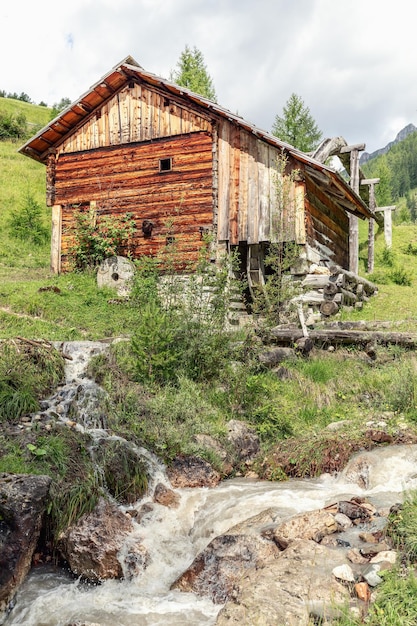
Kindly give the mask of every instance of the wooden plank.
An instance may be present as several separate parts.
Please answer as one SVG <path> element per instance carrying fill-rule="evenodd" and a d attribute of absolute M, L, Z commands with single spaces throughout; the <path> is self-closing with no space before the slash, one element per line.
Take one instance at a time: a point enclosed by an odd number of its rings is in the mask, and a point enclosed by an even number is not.
<path fill-rule="evenodd" d="M 296 182 L 295 185 L 295 237 L 296 243 L 301 244 L 306 244 L 305 214 L 305 186 L 303 182 Z"/>
<path fill-rule="evenodd" d="M 248 207 L 249 185 L 249 136 L 247 132 L 241 129 L 240 145 L 241 145 L 239 176 L 239 203 L 238 226 L 238 235 L 239 241 L 247 241 L 248 237 Z"/>
<path fill-rule="evenodd" d="M 232 245 L 237 245 L 239 241 L 238 232 L 239 193 L 240 161 L 240 129 L 235 126 L 230 126 L 231 138 L 231 148 L 230 171 L 229 177 L 230 183 L 230 194 L 229 229 L 229 240 Z"/>
<path fill-rule="evenodd" d="M 259 198 L 259 241 L 264 242 L 268 242 L 270 238 L 270 204 L 269 197 L 270 181 L 269 158 L 269 146 L 263 142 L 259 142 L 258 147 L 258 180 L 259 188 L 258 192 Z"/>
<path fill-rule="evenodd" d="M 230 140 L 229 123 L 223 122 L 219 125 L 218 150 L 219 165 L 218 214 L 218 241 L 225 241 L 229 239 L 229 214 L 230 192 Z"/>
<path fill-rule="evenodd" d="M 281 185 L 280 178 L 280 174 L 277 169 L 277 159 L 279 152 L 271 146 L 269 152 L 269 191 L 270 213 L 270 239 L 271 243 L 276 243 L 280 241 L 281 227 L 281 215 L 278 190 L 277 188 Z"/>
<path fill-rule="evenodd" d="M 259 243 L 259 199 L 258 186 L 259 182 L 258 163 L 258 141 L 256 137 L 250 136 L 249 139 L 249 143 L 248 176 L 248 244 L 254 244 Z"/>
<path fill-rule="evenodd" d="M 52 221 L 51 244 L 51 271 L 57 274 L 61 272 L 61 244 L 62 222 L 62 206 L 55 204 L 52 208 Z"/>

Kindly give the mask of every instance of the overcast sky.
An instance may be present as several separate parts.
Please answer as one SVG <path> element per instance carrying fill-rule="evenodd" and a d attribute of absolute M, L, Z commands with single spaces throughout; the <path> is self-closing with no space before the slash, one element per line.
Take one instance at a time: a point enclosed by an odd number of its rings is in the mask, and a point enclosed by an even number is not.
<path fill-rule="evenodd" d="M 270 131 L 276 114 L 282 115 L 283 106 L 293 92 L 302 97 L 325 137 L 342 135 L 350 145 L 365 142 L 368 153 L 385 145 L 408 123 L 417 124 L 417 37 L 415 0 L 208 0 L 13 0 L 2 4 L 0 11 L 0 89 L 10 92 L 27 93 L 34 102 L 46 101 L 50 106 L 65 97 L 75 100 L 117 63 L 130 54 L 149 72 L 168 79 L 186 45 L 198 48 L 202 53 L 216 90 L 218 103 L 265 130 Z"/>

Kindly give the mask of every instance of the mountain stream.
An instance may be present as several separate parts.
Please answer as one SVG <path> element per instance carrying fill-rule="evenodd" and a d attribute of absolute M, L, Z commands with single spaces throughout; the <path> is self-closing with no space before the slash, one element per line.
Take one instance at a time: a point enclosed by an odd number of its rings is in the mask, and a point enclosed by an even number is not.
<path fill-rule="evenodd" d="M 221 606 L 213 604 L 211 600 L 194 594 L 170 590 L 171 585 L 213 538 L 224 533 L 233 526 L 271 507 L 279 507 L 282 518 L 323 507 L 339 500 L 358 495 L 365 497 L 377 506 L 389 506 L 401 500 L 405 490 L 417 487 L 417 445 L 387 447 L 364 453 L 368 469 L 366 489 L 360 488 L 353 478 L 350 464 L 337 478 L 326 475 L 314 480 L 292 480 L 285 482 L 269 482 L 243 478 L 223 481 L 215 488 L 177 489 L 181 503 L 176 510 L 154 503 L 151 511 L 134 524 L 134 530 L 126 539 L 126 547 L 139 541 L 146 547 L 151 557 L 149 566 L 132 580 L 108 580 L 99 585 L 87 584 L 52 566 L 34 567 L 16 596 L 16 604 L 4 623 L 8 626 L 22 624 L 29 626 L 64 626 L 84 623 L 105 626 L 189 626 L 213 626 Z M 105 418 L 94 411 L 94 400 L 101 390 L 85 376 L 85 369 L 90 357 L 108 346 L 98 342 L 68 342 L 61 347 L 71 359 L 67 361 L 65 384 L 48 400 L 49 407 L 66 420 L 67 407 L 76 400 L 82 405 L 77 422 L 93 436 L 106 434 Z M 145 502 L 152 502 L 152 490 L 157 481 L 169 485 L 163 466 L 148 452 L 139 448 L 137 452 L 148 460 L 155 476 L 147 496 L 137 503 L 138 510 Z"/>

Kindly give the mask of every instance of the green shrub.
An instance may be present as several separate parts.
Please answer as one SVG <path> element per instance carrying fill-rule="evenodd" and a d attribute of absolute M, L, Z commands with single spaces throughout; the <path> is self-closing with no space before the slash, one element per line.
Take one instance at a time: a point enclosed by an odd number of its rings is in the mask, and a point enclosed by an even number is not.
<path fill-rule="evenodd" d="M 45 344 L 17 339 L 0 343 L 0 420 L 17 420 L 23 415 L 36 410 L 38 406 L 38 400 L 43 397 L 59 382 L 63 374 L 63 358 L 49 344 Z"/>
<path fill-rule="evenodd" d="M 393 267 L 395 263 L 395 254 L 392 249 L 392 248 L 385 246 L 384 246 L 382 250 L 378 256 L 379 263 L 384 266 L 391 267 Z"/>
<path fill-rule="evenodd" d="M 39 246 L 45 243 L 49 238 L 49 230 L 43 225 L 42 212 L 41 206 L 29 191 L 26 195 L 25 201 L 22 207 L 12 215 L 9 221 L 9 232 L 12 237 L 25 241 L 29 241 L 33 244 Z"/>
<path fill-rule="evenodd" d="M 13 139 L 11 140 L 23 139 L 27 136 L 28 130 L 26 118 L 23 113 L 14 114 L 11 112 L 0 111 L 0 140 Z"/>
<path fill-rule="evenodd" d="M 99 265 L 104 259 L 121 253 L 128 254 L 132 236 L 137 229 L 131 213 L 127 213 L 120 217 L 114 217 L 110 215 L 100 215 L 96 209 L 91 208 L 85 211 L 79 210 L 75 215 L 74 244 L 70 252 L 70 256 L 73 262 L 75 269 L 80 271 L 92 269 Z"/>
<path fill-rule="evenodd" d="M 396 265 L 390 272 L 390 277 L 393 282 L 398 285 L 408 286 L 412 286 L 412 280 L 411 273 L 407 270 L 406 270 L 404 266 L 400 265 Z"/>
<path fill-rule="evenodd" d="M 95 453 L 95 459 L 102 469 L 106 486 L 112 496 L 119 502 L 126 504 L 131 504 L 140 498 L 146 491 L 148 484 L 148 479 L 146 466 L 143 460 L 137 457 L 138 455 L 127 442 L 120 440 L 105 439 L 100 441 Z"/>
<path fill-rule="evenodd" d="M 136 357 L 137 379 L 142 382 L 150 381 L 154 383 L 175 382 L 181 374 L 193 380 L 209 380 L 216 376 L 225 365 L 227 358 L 230 354 L 233 335 L 227 328 L 227 318 L 229 298 L 229 278 L 230 266 L 228 258 L 215 269 L 209 262 L 206 250 L 203 254 L 195 271 L 185 277 L 174 274 L 159 274 L 158 262 L 146 261 L 138 264 L 138 269 L 135 275 L 131 301 L 137 312 L 137 321 L 132 338 L 132 350 Z M 167 259 L 162 264 L 167 268 Z"/>

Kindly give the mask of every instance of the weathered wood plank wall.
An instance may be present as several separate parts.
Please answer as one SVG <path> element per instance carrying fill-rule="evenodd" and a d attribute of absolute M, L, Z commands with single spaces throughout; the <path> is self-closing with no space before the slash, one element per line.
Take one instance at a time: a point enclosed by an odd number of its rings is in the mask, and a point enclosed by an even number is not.
<path fill-rule="evenodd" d="M 166 246 L 166 235 L 174 235 L 182 263 L 194 262 L 203 243 L 199 227 L 212 228 L 212 140 L 210 134 L 201 132 L 169 139 L 95 150 L 72 154 L 62 154 L 56 163 L 55 186 L 55 202 L 62 206 L 62 241 L 63 267 L 65 267 L 72 239 L 71 232 L 74 227 L 74 219 L 77 208 L 80 204 L 85 208 L 95 201 L 98 212 L 103 215 L 121 216 L 128 212 L 132 213 L 138 227 L 132 252 L 137 256 L 157 253 Z M 154 225 L 151 238 L 145 237 L 140 229 L 143 219 L 151 220 Z M 160 159 L 172 159 L 172 171 L 160 172 Z"/>
<path fill-rule="evenodd" d="M 304 206 L 302 199 L 303 184 L 293 182 L 287 189 L 283 207 L 279 197 L 278 182 L 282 178 L 276 161 L 281 157 L 281 150 L 267 144 L 243 129 L 238 128 L 229 122 L 222 120 L 219 124 L 219 204 L 218 241 L 229 241 L 232 246 L 244 241 L 250 244 L 296 240 L 298 244 L 305 242 L 304 218 Z"/>
<path fill-rule="evenodd" d="M 101 107 L 99 113 L 93 116 L 59 146 L 59 153 L 71 153 L 127 143 L 146 141 L 162 137 L 189 133 L 202 130 L 211 132 L 211 121 L 208 116 L 189 109 L 155 90 L 135 83 L 132 88 L 126 87 Z"/>

